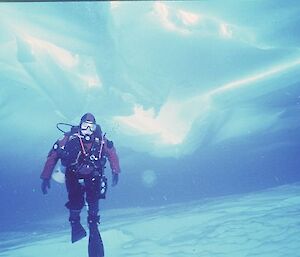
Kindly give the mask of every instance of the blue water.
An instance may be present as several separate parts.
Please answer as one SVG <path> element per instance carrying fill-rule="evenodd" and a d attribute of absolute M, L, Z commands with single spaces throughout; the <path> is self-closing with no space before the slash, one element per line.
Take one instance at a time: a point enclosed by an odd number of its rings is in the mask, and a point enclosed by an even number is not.
<path fill-rule="evenodd" d="M 206 243 L 201 241 L 193 253 L 186 247 L 197 242 L 183 240 L 187 234 L 182 224 L 177 227 L 183 237 L 174 238 L 177 255 L 160 245 L 145 241 L 145 249 L 157 249 L 142 252 L 143 244 L 134 251 L 133 243 L 142 238 L 138 231 L 147 231 L 150 227 L 143 223 L 143 215 L 159 227 L 163 224 L 167 215 L 184 216 L 184 206 L 189 205 L 188 212 L 195 213 L 200 209 L 203 216 L 215 215 L 200 207 L 222 202 L 225 196 L 228 206 L 238 196 L 254 198 L 251 203 L 240 201 L 234 209 L 243 222 L 243 210 L 262 198 L 271 200 L 270 209 L 275 211 L 281 199 L 297 199 L 290 202 L 290 217 L 296 229 L 288 236 L 296 240 L 298 230 L 296 223 L 300 174 L 299 144 L 300 140 L 300 43 L 299 18 L 300 4 L 296 1 L 277 2 L 264 0 L 260 1 L 228 1 L 224 4 L 218 1 L 104 2 L 0 3 L 0 130 L 1 134 L 0 177 L 0 200 L 2 204 L 0 215 L 0 256 L 34 257 L 47 246 L 47 252 L 59 257 L 56 246 L 69 249 L 64 256 L 77 252 L 68 241 L 68 213 L 64 206 L 67 196 L 64 185 L 51 181 L 51 191 L 45 196 L 41 194 L 39 177 L 48 153 L 54 142 L 63 135 L 54 127 L 58 121 L 78 124 L 84 112 L 92 112 L 109 139 L 113 140 L 119 156 L 122 171 L 117 188 L 109 188 L 107 200 L 101 202 L 104 232 L 108 244 L 107 256 L 190 256 L 235 256 L 253 256 L 253 252 L 245 250 L 255 246 L 250 243 L 241 250 L 237 245 L 231 245 L 233 252 L 223 247 L 215 253 L 201 245 Z M 267 219 L 284 213 L 284 208 L 276 214 L 259 209 L 258 214 L 267 218 L 260 221 L 263 230 L 268 228 Z M 171 224 L 153 234 L 157 238 L 172 236 Z M 292 244 L 289 251 L 277 251 L 278 256 L 297 256 L 291 253 L 300 249 Z M 122 227 L 126 222 L 126 213 L 131 218 L 127 221 L 140 224 L 129 228 L 130 233 Z M 256 256 L 267 256 L 271 248 L 257 248 Z M 231 213 L 223 204 L 214 206 L 230 214 L 224 217 L 224 224 Z M 285 233 L 283 222 L 271 225 L 280 232 Z M 220 216 L 217 224 L 212 222 L 211 227 L 216 228 L 223 224 Z M 21 238 L 30 236 L 34 248 Z M 171 211 L 167 214 L 158 210 L 169 207 Z M 42 246 L 33 242 L 46 239 Z M 119 238 L 119 244 L 112 244 L 113 238 Z M 218 242 L 209 241 L 212 250 Z M 205 236 L 192 230 L 193 236 Z M 105 171 L 110 181 L 110 168 Z M 224 235 L 232 236 L 225 227 Z M 206 230 L 200 223 L 196 227 Z M 54 240 L 58 234 L 60 242 Z M 192 215 L 195 223 L 198 217 Z M 180 217 L 177 222 L 185 222 Z M 237 225 L 241 229 L 244 223 Z M 165 242 L 171 247 L 173 243 Z"/>

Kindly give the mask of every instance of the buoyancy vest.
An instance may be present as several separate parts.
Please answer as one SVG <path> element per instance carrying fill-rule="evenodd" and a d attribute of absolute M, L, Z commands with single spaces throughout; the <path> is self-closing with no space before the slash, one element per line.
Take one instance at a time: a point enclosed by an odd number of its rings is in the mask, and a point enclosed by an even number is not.
<path fill-rule="evenodd" d="M 102 173 L 106 162 L 106 158 L 104 157 L 102 152 L 103 146 L 102 136 L 101 129 L 99 125 L 96 126 L 98 127 L 88 142 L 81 136 L 79 132 L 79 128 L 72 128 L 70 132 L 66 135 L 68 139 L 61 151 L 60 156 L 61 161 L 62 165 L 68 168 L 72 168 L 76 172 L 80 174 L 87 175 L 97 172 L 98 173 Z M 87 143 L 92 143 L 90 149 L 86 148 Z"/>

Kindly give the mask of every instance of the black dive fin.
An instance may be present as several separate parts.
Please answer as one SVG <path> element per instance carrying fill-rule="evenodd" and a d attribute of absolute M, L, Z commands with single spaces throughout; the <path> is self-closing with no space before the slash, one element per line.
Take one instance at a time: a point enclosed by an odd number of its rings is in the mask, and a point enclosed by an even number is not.
<path fill-rule="evenodd" d="M 72 224 L 71 240 L 73 244 L 74 243 L 80 240 L 86 236 L 87 234 L 85 230 L 81 224 L 79 223 L 74 223 L 76 224 Z"/>
<path fill-rule="evenodd" d="M 90 232 L 88 248 L 89 257 L 104 257 L 104 249 L 102 239 L 99 231 L 97 226 L 92 226 L 94 225 L 90 226 Z"/>

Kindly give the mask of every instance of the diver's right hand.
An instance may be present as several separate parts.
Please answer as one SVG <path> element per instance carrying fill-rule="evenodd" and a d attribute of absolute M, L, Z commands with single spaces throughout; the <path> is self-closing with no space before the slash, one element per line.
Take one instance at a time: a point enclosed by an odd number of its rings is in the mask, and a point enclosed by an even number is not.
<path fill-rule="evenodd" d="M 116 186 L 118 183 L 119 177 L 118 173 L 112 172 L 112 187 Z"/>
<path fill-rule="evenodd" d="M 43 194 L 47 194 L 48 190 L 47 192 L 47 188 L 50 189 L 51 187 L 50 183 L 50 179 L 43 179 L 41 186 L 41 191 L 42 189 Z"/>

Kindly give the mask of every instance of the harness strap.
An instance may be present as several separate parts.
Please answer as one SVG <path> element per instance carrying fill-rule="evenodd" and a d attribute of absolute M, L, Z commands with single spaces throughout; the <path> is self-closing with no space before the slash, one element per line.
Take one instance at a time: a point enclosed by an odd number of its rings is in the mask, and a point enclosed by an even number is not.
<path fill-rule="evenodd" d="M 76 134 L 79 139 L 84 156 L 85 155 L 87 155 L 86 150 L 85 150 L 83 142 L 81 136 L 78 134 Z"/>
<path fill-rule="evenodd" d="M 102 151 L 105 143 L 105 139 L 104 141 L 106 133 L 105 132 L 101 139 L 101 142 L 99 154 L 99 159 L 101 159 Z"/>

